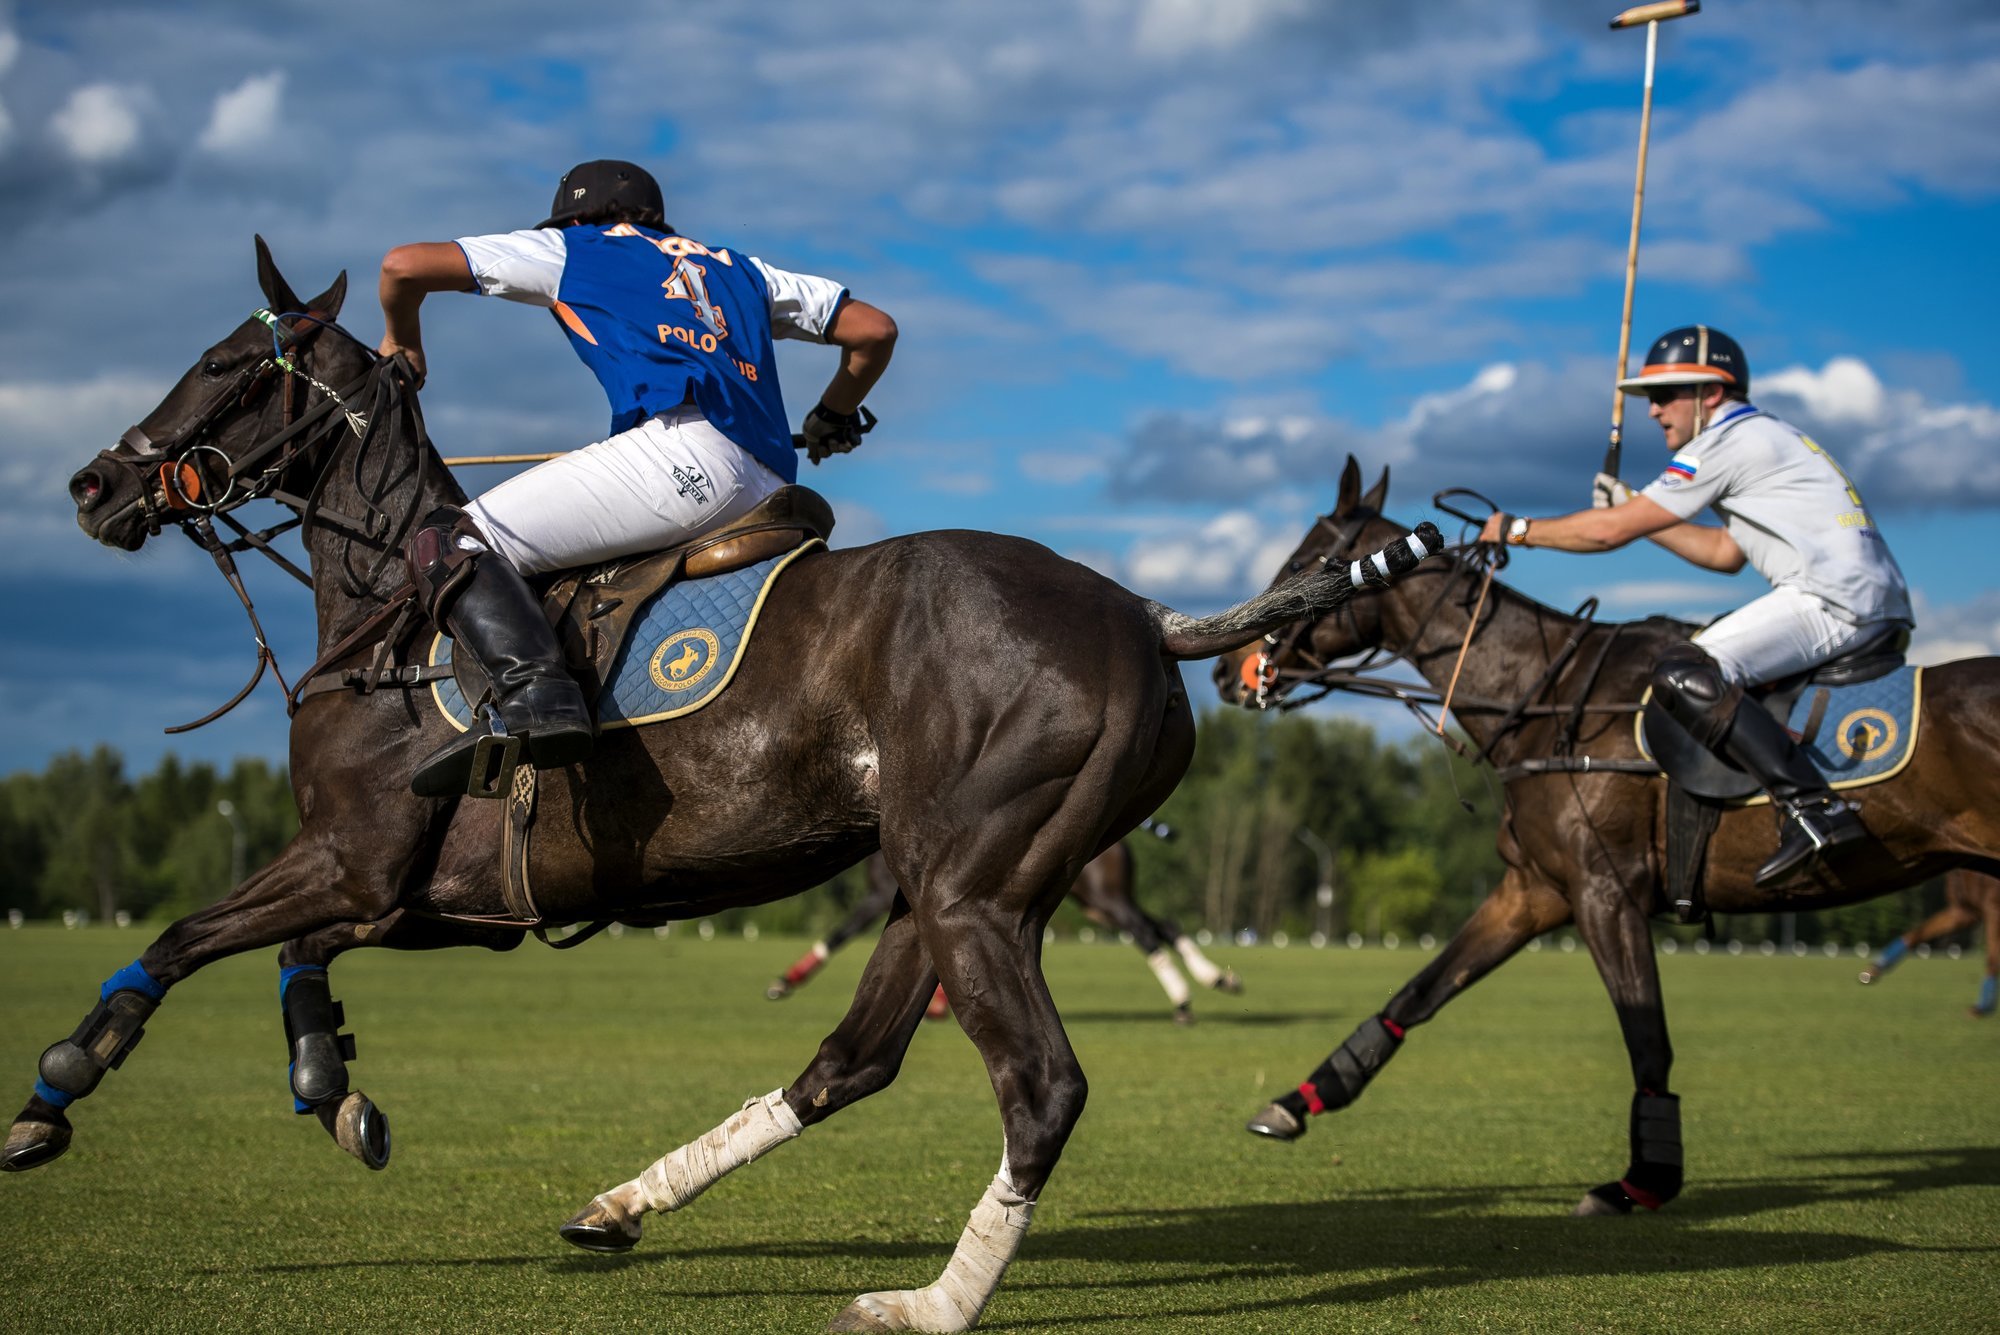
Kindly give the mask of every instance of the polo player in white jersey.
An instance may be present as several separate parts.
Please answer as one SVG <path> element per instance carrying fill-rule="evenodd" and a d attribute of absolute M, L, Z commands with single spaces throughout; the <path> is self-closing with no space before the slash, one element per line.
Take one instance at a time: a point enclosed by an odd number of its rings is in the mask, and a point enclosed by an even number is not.
<path fill-rule="evenodd" d="M 1554 518 L 1489 517 L 1481 540 L 1578 552 L 1608 551 L 1644 536 L 1700 567 L 1733 574 L 1748 562 L 1773 585 L 1773 590 L 1663 653 L 1652 675 L 1655 700 L 1702 744 L 1757 778 L 1784 817 L 1779 851 L 1756 873 L 1759 886 L 1782 880 L 1817 857 L 1831 859 L 1868 834 L 1853 806 L 1838 798 L 1783 724 L 1743 696 L 1745 688 L 1802 672 L 1863 643 L 1914 624 L 1906 583 L 1855 486 L 1821 446 L 1790 425 L 1750 404 L 1748 360 L 1733 339 L 1704 325 L 1671 330 L 1652 345 L 1640 373 L 1619 382 L 1625 392 L 1644 395 L 1673 455 L 1662 475 L 1637 494 L 1604 473 L 1595 480 L 1593 508 Z M 1687 522 L 1704 508 L 1714 509 L 1722 528 Z"/>
<path fill-rule="evenodd" d="M 631 162 L 597 161 L 578 165 L 562 178 L 548 219 L 529 230 L 396 247 L 383 259 L 379 293 L 386 323 L 381 355 L 402 355 L 421 377 L 424 367 L 418 307 L 432 291 L 471 292 L 548 308 L 605 391 L 612 411 L 610 436 L 505 481 L 461 508 L 445 507 L 429 517 L 409 542 L 410 569 L 427 613 L 487 670 L 500 727 L 489 716 L 419 764 L 411 785 L 422 796 L 466 793 L 477 745 L 495 730 L 520 739 L 526 762 L 547 769 L 583 760 L 595 740 L 591 715 L 524 575 L 590 564 L 678 544 L 735 518 L 796 477 L 797 462 L 777 379 L 772 340 L 791 337 L 840 347 L 841 363 L 803 426 L 811 462 L 855 448 L 863 429 L 859 406 L 889 363 L 898 330 L 889 316 L 826 279 L 780 270 L 754 257 L 697 242 L 667 227 L 659 185 Z"/>

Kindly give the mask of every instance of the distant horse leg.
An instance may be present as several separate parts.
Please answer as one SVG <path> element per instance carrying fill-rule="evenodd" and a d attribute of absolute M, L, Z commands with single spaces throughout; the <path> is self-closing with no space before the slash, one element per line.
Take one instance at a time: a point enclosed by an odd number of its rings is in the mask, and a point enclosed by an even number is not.
<path fill-rule="evenodd" d="M 892 1082 L 937 982 L 906 905 L 900 899 L 867 965 L 850 1010 L 791 1087 L 750 1101 L 717 1128 L 663 1156 L 636 1178 L 602 1193 L 559 1230 L 565 1239 L 590 1251 L 628 1251 L 640 1240 L 643 1217 L 648 1211 L 669 1212 L 685 1207 L 722 1176 L 750 1162 L 824 1118 Z"/>
<path fill-rule="evenodd" d="M 1073 890 L 1089 917 L 1110 930 L 1130 935 L 1169 999 L 1175 1024 L 1185 1025 L 1193 1022 L 1189 988 L 1176 965 L 1170 937 L 1136 903 L 1128 894 L 1119 893 L 1117 888 L 1087 874 Z"/>
<path fill-rule="evenodd" d="M 816 974 L 832 954 L 890 910 L 899 890 L 894 879 L 887 871 L 878 852 L 866 864 L 871 888 L 861 901 L 826 937 L 818 941 L 777 979 L 767 987 L 766 996 L 772 1000 L 784 999 Z"/>
<path fill-rule="evenodd" d="M 1863 985 L 1874 983 L 1901 962 L 1909 951 L 1920 945 L 1974 925 L 1980 919 L 1970 906 L 1954 903 L 1927 918 L 1883 949 L 1858 976 Z"/>
<path fill-rule="evenodd" d="M 284 941 L 332 922 L 379 917 L 391 909 L 396 891 L 388 881 L 369 891 L 342 883 L 343 870 L 324 842 L 300 836 L 274 862 L 251 876 L 226 899 L 172 923 L 133 963 L 115 973 L 102 985 L 98 1002 L 70 1037 L 50 1046 L 43 1054 L 34 1091 L 10 1129 L 0 1156 L 0 1168 L 17 1172 L 52 1161 L 67 1149 L 73 1133 L 65 1109 L 94 1090 L 105 1072 L 119 1067 L 143 1035 L 143 1027 L 173 985 L 215 959 Z"/>
<path fill-rule="evenodd" d="M 1987 895 L 1984 906 L 1984 924 L 1986 955 L 1986 969 L 1976 1004 L 1968 1011 L 1975 1019 L 1992 1015 L 2000 1003 L 2000 893 Z"/>
<path fill-rule="evenodd" d="M 1558 892 L 1512 868 L 1437 956 L 1395 995 L 1381 1013 L 1368 1019 L 1295 1090 L 1277 1098 L 1245 1126 L 1251 1133 L 1290 1142 L 1306 1133 L 1308 1117 L 1350 1105 L 1400 1046 L 1406 1031 L 1431 1019 L 1445 1005 L 1537 937 L 1570 919 L 1570 905 Z"/>
<path fill-rule="evenodd" d="M 866 1293 L 849 1304 L 827 1328 L 836 1331 L 962 1331 L 975 1326 L 1026 1235 L 1035 1205 L 1083 1108 L 1087 1087 L 1039 968 L 1040 946 L 1046 922 L 1070 881 L 1066 875 L 1045 878 L 1026 906 L 1009 907 L 1013 892 L 990 897 L 973 888 L 974 873 L 962 869 L 956 875 L 940 870 L 920 892 L 917 909 L 926 941 L 963 1028 L 979 1050 L 1002 1109 L 1003 1153 L 998 1171 L 974 1209 L 939 1280 L 922 1289 Z M 1015 894 L 1030 875 L 1023 869 L 1012 878 Z"/>
<path fill-rule="evenodd" d="M 1622 1179 L 1597 1186 L 1584 1196 L 1573 1213 L 1579 1216 L 1628 1215 L 1635 1205 L 1656 1211 L 1681 1193 L 1684 1173 L 1678 1098 L 1668 1088 L 1673 1055 L 1668 1035 L 1651 932 L 1645 913 L 1614 883 L 1598 883 L 1587 887 L 1577 899 L 1577 924 L 1613 1002 L 1630 1057 L 1635 1086 L 1629 1121 L 1630 1161 Z"/>
<path fill-rule="evenodd" d="M 290 1063 L 289 1080 L 295 1113 L 314 1115 L 339 1146 L 375 1171 L 388 1166 L 391 1144 L 388 1119 L 360 1090 L 350 1089 L 346 1063 L 355 1059 L 355 1039 L 337 1031 L 345 1022 L 344 1007 L 331 997 L 328 968 L 336 956 L 359 947 L 419 950 L 481 944 L 497 951 L 512 950 L 526 935 L 518 930 L 490 929 L 426 919 L 399 909 L 371 923 L 338 923 L 287 943 L 279 951 L 279 991 Z"/>

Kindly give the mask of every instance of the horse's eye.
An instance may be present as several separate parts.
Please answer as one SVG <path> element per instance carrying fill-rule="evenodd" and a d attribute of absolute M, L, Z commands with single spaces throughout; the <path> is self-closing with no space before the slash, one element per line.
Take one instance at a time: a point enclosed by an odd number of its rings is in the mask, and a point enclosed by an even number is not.
<path fill-rule="evenodd" d="M 205 361 L 201 369 L 205 377 L 216 378 L 221 376 L 225 369 L 221 362 L 212 358 Z"/>
<path fill-rule="evenodd" d="M 1304 564 L 1301 560 L 1294 559 L 1289 564 L 1288 569 L 1288 573 L 1296 574 L 1303 569 Z"/>

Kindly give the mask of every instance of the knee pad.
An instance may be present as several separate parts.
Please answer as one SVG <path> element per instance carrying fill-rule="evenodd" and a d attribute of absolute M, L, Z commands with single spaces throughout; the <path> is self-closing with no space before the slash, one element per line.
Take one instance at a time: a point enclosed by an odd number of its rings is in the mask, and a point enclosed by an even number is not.
<path fill-rule="evenodd" d="M 1726 684 L 1717 662 L 1693 642 L 1683 642 L 1670 647 L 1657 662 L 1650 677 L 1655 697 L 1665 712 L 1705 746 L 1713 750 L 1726 738 L 1742 697 L 1742 687 Z"/>
<path fill-rule="evenodd" d="M 490 549 L 473 519 L 457 506 L 444 506 L 432 512 L 410 537 L 405 552 L 410 576 L 417 589 L 420 605 L 439 627 L 457 593 L 472 576 L 476 557 Z"/>

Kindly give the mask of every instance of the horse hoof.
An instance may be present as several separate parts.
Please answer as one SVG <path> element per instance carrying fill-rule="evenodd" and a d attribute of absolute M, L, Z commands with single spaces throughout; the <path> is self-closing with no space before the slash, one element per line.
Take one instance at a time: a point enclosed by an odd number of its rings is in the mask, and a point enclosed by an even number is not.
<path fill-rule="evenodd" d="M 370 1169 L 378 1171 L 386 1168 L 391 1156 L 391 1137 L 388 1119 L 362 1092 L 352 1090 L 337 1103 L 330 1102 L 314 1108 L 319 1119 L 341 1148 L 358 1159 Z"/>
<path fill-rule="evenodd" d="M 827 1325 L 826 1330 L 830 1332 L 881 1332 L 899 1329 L 863 1306 L 860 1299 L 852 1302 Z"/>
<path fill-rule="evenodd" d="M 72 1137 L 72 1127 L 58 1111 L 56 1122 L 22 1119 L 12 1124 L 0 1155 L 0 1171 L 19 1172 L 38 1167 L 59 1157 L 69 1148 Z"/>
<path fill-rule="evenodd" d="M 768 1000 L 776 1001 L 785 999 L 791 995 L 794 989 L 782 978 L 768 985 L 765 994 Z"/>
<path fill-rule="evenodd" d="M 1877 975 L 1872 969 L 1865 969 L 1858 974 L 1858 981 L 1863 985 L 1868 985 L 1873 983 L 1876 979 Z"/>
<path fill-rule="evenodd" d="M 1245 1129 L 1252 1134 L 1284 1142 L 1294 1141 L 1302 1136 L 1306 1129 L 1306 1125 L 1278 1103 L 1272 1103 L 1247 1123 Z"/>
<path fill-rule="evenodd" d="M 1192 1026 L 1196 1021 L 1190 1005 L 1186 1003 L 1182 1003 L 1174 1008 L 1172 1017 L 1174 1025 L 1183 1027 Z"/>
<path fill-rule="evenodd" d="M 558 1230 L 563 1239 L 580 1248 L 597 1253 L 622 1253 L 632 1250 L 641 1239 L 642 1223 L 608 1195 L 601 1194 Z"/>
<path fill-rule="evenodd" d="M 1617 1184 L 1606 1184 L 1586 1193 L 1572 1212 L 1572 1217 L 1613 1217 L 1632 1214 L 1632 1204 Z"/>
<path fill-rule="evenodd" d="M 1244 991 L 1244 987 L 1239 977 L 1231 970 L 1225 970 L 1213 985 L 1215 990 L 1232 995 L 1240 995 Z"/>

